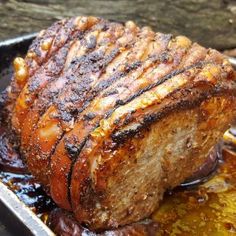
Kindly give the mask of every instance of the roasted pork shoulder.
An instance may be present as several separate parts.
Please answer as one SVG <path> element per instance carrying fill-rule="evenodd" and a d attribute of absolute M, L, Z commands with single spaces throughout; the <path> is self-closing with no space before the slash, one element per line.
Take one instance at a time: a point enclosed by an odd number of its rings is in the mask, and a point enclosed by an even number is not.
<path fill-rule="evenodd" d="M 236 77 L 233 69 L 225 57 L 215 50 L 202 47 L 185 37 L 153 32 L 149 27 L 140 28 L 132 22 L 121 24 L 94 17 L 77 17 L 57 22 L 48 29 L 40 32 L 32 44 L 25 58 L 16 58 L 14 62 L 15 73 L 11 84 L 7 89 L 8 96 L 6 105 L 9 115 L 10 124 L 20 141 L 20 149 L 31 173 L 48 188 L 53 199 L 62 208 L 73 211 L 77 220 L 95 230 L 111 228 L 137 221 L 150 215 L 158 206 L 165 190 L 173 188 L 185 180 L 203 164 L 212 148 L 220 139 L 236 115 Z"/>

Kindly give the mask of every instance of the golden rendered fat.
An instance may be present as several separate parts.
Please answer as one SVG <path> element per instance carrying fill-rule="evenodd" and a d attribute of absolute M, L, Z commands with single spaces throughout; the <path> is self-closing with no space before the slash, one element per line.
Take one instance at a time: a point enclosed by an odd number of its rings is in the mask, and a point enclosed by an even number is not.
<path fill-rule="evenodd" d="M 47 51 L 49 50 L 52 44 L 52 39 L 46 39 L 46 40 L 42 42 L 41 46 L 42 50 Z"/>
<path fill-rule="evenodd" d="M 192 42 L 191 41 L 191 40 L 184 36 L 177 36 L 177 37 L 171 40 L 168 46 L 169 48 L 171 45 L 171 44 L 175 43 L 180 47 L 186 48 L 190 47 Z"/>
<path fill-rule="evenodd" d="M 36 56 L 35 52 L 31 51 L 29 51 L 26 56 L 26 58 L 32 58 L 32 59 L 36 57 Z"/>
<path fill-rule="evenodd" d="M 224 134 L 224 136 L 223 137 L 226 142 L 228 142 L 232 143 L 236 145 L 236 139 L 234 135 L 230 133 L 230 130 L 227 130 Z"/>
<path fill-rule="evenodd" d="M 17 83 L 22 84 L 24 84 L 26 81 L 28 77 L 28 68 L 24 59 L 20 57 L 16 57 L 13 63 L 15 74 L 15 78 L 17 82 Z"/>

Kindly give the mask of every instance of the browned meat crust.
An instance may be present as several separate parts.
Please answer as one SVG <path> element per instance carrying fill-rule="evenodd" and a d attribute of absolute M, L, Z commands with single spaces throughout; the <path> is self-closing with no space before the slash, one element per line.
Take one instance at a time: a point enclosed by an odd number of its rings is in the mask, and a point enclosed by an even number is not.
<path fill-rule="evenodd" d="M 56 23 L 46 31 L 41 32 L 30 48 L 26 58 L 16 60 L 16 71 L 15 78 L 9 88 L 9 96 L 14 107 L 12 114 L 12 128 L 20 135 L 21 147 L 30 170 L 44 185 L 49 187 L 54 201 L 63 208 L 73 211 L 77 219 L 95 229 L 115 227 L 139 220 L 149 215 L 157 207 L 166 189 L 175 187 L 192 174 L 204 161 L 211 149 L 231 123 L 236 112 L 235 105 L 236 83 L 235 73 L 227 60 L 215 50 L 206 49 L 184 37 L 155 33 L 148 27 L 139 28 L 132 22 L 128 22 L 124 25 L 92 17 L 78 17 Z M 37 57 L 28 57 L 33 53 Z M 17 74 L 22 69 L 22 76 Z"/>

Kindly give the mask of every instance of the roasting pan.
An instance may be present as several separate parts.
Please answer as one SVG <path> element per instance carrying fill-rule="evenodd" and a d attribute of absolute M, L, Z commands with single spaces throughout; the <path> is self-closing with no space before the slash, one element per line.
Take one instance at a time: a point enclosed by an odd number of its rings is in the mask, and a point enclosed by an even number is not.
<path fill-rule="evenodd" d="M 0 223 L 0 232 L 5 235 L 37 235 L 41 236 L 48 235 L 54 235 L 54 233 L 32 212 L 24 203 L 20 201 L 16 195 L 10 190 L 0 181 L 0 221 L 2 225 Z M 0 42 L 0 91 L 2 91 L 9 83 L 13 70 L 11 66 L 11 63 L 16 56 L 21 56 L 25 54 L 30 44 L 37 34 L 35 33 Z M 236 58 L 229 58 L 230 61 L 236 69 Z M 5 227 L 8 231 L 3 231 Z"/>
<path fill-rule="evenodd" d="M 0 231 L 1 235 L 30 235 L 47 236 L 56 235 L 20 200 L 19 200 L 17 196 L 0 181 L 0 221 L 2 225 L 0 223 Z M 23 56 L 26 52 L 29 46 L 36 35 L 36 33 L 0 42 L 0 91 L 2 91 L 9 83 L 13 70 L 14 69 L 10 66 L 13 60 L 17 56 Z"/>

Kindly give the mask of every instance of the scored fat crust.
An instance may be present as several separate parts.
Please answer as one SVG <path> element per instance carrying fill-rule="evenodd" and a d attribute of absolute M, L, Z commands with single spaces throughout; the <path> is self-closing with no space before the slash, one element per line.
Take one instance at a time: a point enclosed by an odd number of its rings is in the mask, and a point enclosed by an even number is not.
<path fill-rule="evenodd" d="M 15 73 L 14 74 L 11 81 L 11 85 L 6 89 L 7 95 L 5 105 L 6 113 L 9 113 L 9 121 L 11 118 L 13 108 L 14 110 L 15 101 L 30 77 L 32 77 L 35 72 L 44 64 L 51 58 L 52 54 L 57 51 L 59 45 L 55 45 L 54 44 L 55 38 L 58 37 L 57 35 L 60 30 L 68 21 L 67 19 L 63 19 L 63 20 L 56 22 L 50 27 L 46 30 L 40 31 L 36 38 L 32 43 L 29 48 L 27 54 L 24 59 L 19 57 L 16 58 L 13 63 Z"/>
<path fill-rule="evenodd" d="M 66 23 L 60 30 L 55 38 L 56 46 L 61 49 L 59 53 L 54 54 L 54 57 L 49 60 L 45 65 L 41 66 L 37 74 L 35 74 L 31 77 L 28 80 L 21 91 L 15 102 L 12 120 L 12 125 L 18 134 L 21 132 L 21 125 L 31 106 L 37 97 L 38 92 L 47 85 L 48 82 L 60 73 L 65 63 L 66 55 L 69 49 L 71 39 L 77 36 L 91 26 L 97 22 L 97 19 L 93 17 L 89 18 L 85 18 L 73 18 Z M 67 41 L 67 47 L 63 47 Z M 54 45 L 52 41 L 52 49 Z M 49 46 L 48 50 L 51 48 Z M 17 78 L 14 79 L 17 81 Z"/>
<path fill-rule="evenodd" d="M 217 142 L 232 120 L 234 113 L 236 88 L 235 73 L 227 60 L 217 51 L 204 48 L 185 37 L 155 33 L 148 27 L 139 28 L 132 21 L 125 24 L 116 23 L 93 17 L 75 17 L 56 23 L 46 31 L 42 31 L 33 43 L 25 59 L 17 59 L 15 63 L 15 78 L 8 90 L 12 101 L 16 100 L 12 114 L 12 126 L 21 139 L 21 151 L 26 159 L 30 171 L 46 186 L 50 188 L 51 196 L 60 207 L 74 211 L 77 219 L 95 229 L 114 227 L 138 220 L 149 215 L 158 205 L 165 189 L 174 187 L 191 174 L 204 160 L 212 146 Z M 205 132 L 208 140 L 201 145 L 201 140 L 193 135 L 191 139 L 195 140 L 202 152 L 194 150 L 183 150 L 187 158 L 183 158 L 184 168 L 188 166 L 189 170 L 182 174 L 180 169 L 174 169 L 174 164 L 165 158 L 160 159 L 157 176 L 153 179 L 153 185 L 158 191 L 150 199 L 150 204 L 144 199 L 139 208 L 137 202 L 132 206 L 129 195 L 125 205 L 123 195 L 118 193 L 114 198 L 115 188 L 122 189 L 118 183 L 129 171 L 123 163 L 128 163 L 132 171 L 139 167 L 135 159 L 145 161 L 146 155 L 144 143 L 156 138 L 155 127 L 161 132 L 161 124 L 168 120 L 174 124 L 179 125 L 173 118 L 175 112 L 179 118 L 180 131 L 184 132 L 194 124 L 199 137 Z M 152 189 L 139 186 L 138 193 L 145 195 L 151 194 Z M 205 121 L 212 125 L 214 132 L 202 127 Z M 205 120 L 196 123 L 196 117 L 200 117 L 203 109 Z M 193 161 L 189 153 L 197 153 L 199 159 Z M 22 68 L 26 71 L 17 79 L 17 74 Z M 150 153 L 158 156 L 158 148 Z M 187 110 L 194 116 L 187 118 Z M 177 179 L 169 171 L 180 175 Z M 141 200 L 138 196 L 133 196 L 136 202 Z M 193 162 L 192 168 L 188 164 L 188 159 Z M 186 119 L 186 124 L 182 120 L 181 113 Z M 145 182 L 151 180 L 144 175 Z M 165 126 L 173 128 L 170 123 Z M 220 118 L 223 124 L 218 124 Z M 165 144 L 164 139 L 160 146 Z M 11 102 L 9 108 L 15 103 Z M 212 118 L 213 113 L 217 118 Z M 217 106 L 219 110 L 214 110 Z"/>
<path fill-rule="evenodd" d="M 65 61 L 65 65 L 61 74 L 51 81 L 45 87 L 39 95 L 39 97 L 36 101 L 26 117 L 23 125 L 21 142 L 23 146 L 28 144 L 30 137 L 31 132 L 35 129 L 41 115 L 42 116 L 47 109 L 53 102 L 65 86 L 69 84 L 73 80 L 73 76 L 76 72 L 76 66 L 74 62 L 75 58 L 84 56 L 89 50 L 84 46 L 85 40 L 89 40 L 89 37 L 95 36 L 96 38 L 98 34 L 94 32 L 99 32 L 93 28 L 97 25 L 95 25 L 88 29 L 87 31 L 83 32 L 83 37 L 77 38 L 70 42 L 70 48 L 64 60 Z"/>
<path fill-rule="evenodd" d="M 98 94 L 91 102 L 89 105 L 79 116 L 82 119 L 77 118 L 77 120 L 74 125 L 74 129 L 70 132 L 66 133 L 64 137 L 60 142 L 57 147 L 51 159 L 51 161 L 53 168 L 51 168 L 52 173 L 51 176 L 51 185 L 55 186 L 51 190 L 51 194 L 57 199 L 59 204 L 65 207 L 65 202 L 67 198 L 67 188 L 68 184 L 67 180 L 69 172 L 71 162 L 71 158 L 68 156 L 65 144 L 68 140 L 69 144 L 73 145 L 72 140 L 74 136 L 78 133 L 80 129 L 80 125 L 82 125 L 84 121 L 83 122 L 83 117 L 86 116 L 86 113 L 90 113 L 90 107 L 93 107 L 93 104 L 96 103 L 98 96 L 102 99 L 102 94 L 100 97 L 97 91 L 96 87 L 99 88 L 101 84 L 105 85 L 101 88 L 108 86 L 109 89 L 111 86 L 116 88 L 115 83 L 109 84 L 110 79 L 108 76 L 108 80 L 103 80 L 107 77 L 105 73 L 99 80 L 98 86 L 95 87 L 94 91 Z M 127 62 L 129 62 L 128 66 L 132 64 L 132 68 L 127 71 L 127 76 L 123 75 L 117 70 L 118 77 L 113 77 L 117 80 L 117 84 L 121 82 L 122 77 L 128 78 L 129 73 L 136 69 L 136 63 L 140 56 L 137 56 L 138 53 L 133 53 L 132 51 L 136 52 L 135 48 L 138 48 L 138 45 L 134 45 L 131 51 L 127 51 L 129 52 L 126 58 L 127 60 L 120 64 L 121 68 L 120 68 L 122 73 L 123 68 Z M 80 145 L 80 143 L 86 135 L 94 125 L 90 124 L 88 127 L 84 126 L 83 134 L 81 131 L 79 140 L 77 140 L 77 144 Z M 64 169 L 63 174 L 60 168 L 61 163 Z M 101 117 L 102 113 L 97 115 L 98 121 Z M 104 103 L 104 108 L 108 106 L 109 108 L 109 102 L 105 105 Z M 103 112 L 98 107 L 97 111 Z M 104 83 L 101 81 L 107 81 L 107 85 Z M 59 175 L 61 180 L 59 183 L 58 179 Z M 130 54 L 130 60 L 128 58 Z M 68 201 L 66 204 L 69 205 Z M 117 71 L 112 71 L 115 73 Z M 90 93 L 93 94 L 93 92 Z M 105 114 L 105 109 L 104 112 Z"/>

